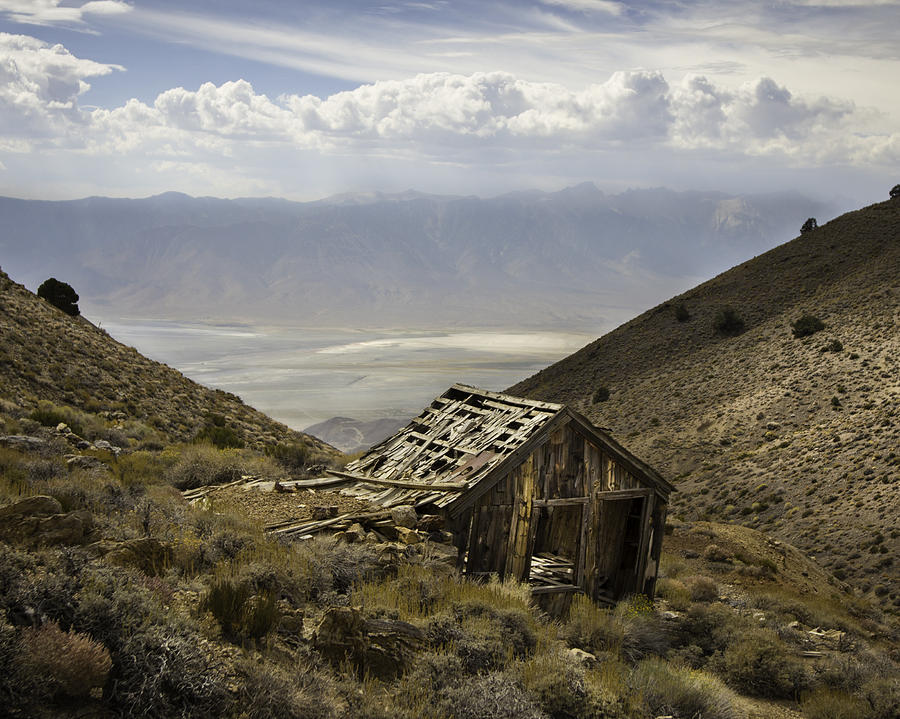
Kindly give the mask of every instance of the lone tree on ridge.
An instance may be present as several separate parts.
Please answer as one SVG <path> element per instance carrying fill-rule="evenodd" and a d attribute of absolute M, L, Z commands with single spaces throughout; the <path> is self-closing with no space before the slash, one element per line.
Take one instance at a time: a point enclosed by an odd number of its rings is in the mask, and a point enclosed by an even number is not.
<path fill-rule="evenodd" d="M 892 199 L 900 199 L 900 184 L 896 184 L 889 192 L 889 197 Z"/>
<path fill-rule="evenodd" d="M 801 228 L 801 234 L 803 234 L 811 231 L 817 229 L 818 225 L 816 219 L 813 217 L 809 217 L 804 223 Z"/>
<path fill-rule="evenodd" d="M 51 277 L 41 284 L 37 291 L 37 295 L 59 309 L 71 316 L 77 316 L 81 313 L 77 305 L 79 296 L 69 284 L 60 281 L 55 278 Z"/>

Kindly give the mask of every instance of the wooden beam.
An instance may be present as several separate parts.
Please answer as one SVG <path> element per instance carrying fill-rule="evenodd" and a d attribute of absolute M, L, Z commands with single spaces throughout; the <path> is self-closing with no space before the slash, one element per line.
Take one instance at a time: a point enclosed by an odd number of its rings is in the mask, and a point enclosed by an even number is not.
<path fill-rule="evenodd" d="M 327 469 L 326 472 L 334 476 L 361 482 L 382 486 L 422 490 L 433 492 L 461 492 L 469 488 L 466 483 L 453 483 L 433 484 L 422 482 L 399 480 L 375 478 L 364 475 L 360 475 L 337 470 Z"/>
<path fill-rule="evenodd" d="M 572 497 L 570 498 L 540 499 L 532 499 L 532 506 L 537 507 L 546 507 L 565 506 L 584 505 L 590 503 L 591 499 L 590 497 Z"/>
<path fill-rule="evenodd" d="M 607 491 L 603 491 L 595 492 L 594 497 L 599 501 L 609 501 L 624 500 L 638 498 L 647 498 L 653 491 L 653 489 L 647 488 L 642 488 L 638 489 L 619 490 Z"/>
<path fill-rule="evenodd" d="M 532 595 L 537 595 L 555 593 L 573 593 L 582 591 L 582 589 L 575 585 L 570 584 L 566 585 L 546 586 L 540 586 L 532 587 L 531 590 Z"/>

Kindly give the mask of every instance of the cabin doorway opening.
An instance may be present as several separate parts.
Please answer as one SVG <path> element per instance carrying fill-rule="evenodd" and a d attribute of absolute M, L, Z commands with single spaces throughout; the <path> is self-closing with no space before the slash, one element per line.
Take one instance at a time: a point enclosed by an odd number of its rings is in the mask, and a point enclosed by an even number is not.
<path fill-rule="evenodd" d="M 611 603 L 617 599 L 640 590 L 640 580 L 643 564 L 641 560 L 643 535 L 642 530 L 648 498 L 644 496 L 615 499 L 604 499 L 600 493 L 594 508 L 596 528 L 595 586 L 592 593 L 597 600 Z"/>

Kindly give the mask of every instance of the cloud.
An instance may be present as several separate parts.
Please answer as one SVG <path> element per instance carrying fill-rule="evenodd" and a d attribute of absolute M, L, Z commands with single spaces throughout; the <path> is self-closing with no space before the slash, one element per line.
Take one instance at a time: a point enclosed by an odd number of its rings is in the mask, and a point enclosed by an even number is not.
<path fill-rule="evenodd" d="M 0 33 L 0 127 L 4 140 L 42 136 L 56 141 L 74 127 L 88 121 L 87 115 L 78 107 L 77 98 L 91 87 L 85 79 L 104 75 L 123 68 L 76 57 L 61 45 L 50 45 L 29 36 Z"/>
<path fill-rule="evenodd" d="M 338 187 L 342 177 L 384 177 L 384 167 L 419 179 L 427 168 L 455 168 L 495 177 L 506 173 L 579 172 L 605 166 L 611 172 L 666 165 L 688 172 L 693 157 L 738 165 L 761 157 L 779 167 L 888 167 L 900 161 L 900 133 L 879 128 L 876 114 L 839 99 L 800 94 L 766 76 L 730 89 L 703 75 L 691 74 L 672 85 L 659 70 L 615 71 L 604 81 L 576 88 L 527 80 L 511 72 L 425 73 L 403 79 L 378 81 L 327 96 L 288 94 L 273 98 L 258 92 L 245 80 L 165 90 L 150 104 L 133 99 L 117 107 L 90 109 L 79 106 L 78 98 L 89 86 L 87 80 L 122 68 L 77 57 L 60 45 L 51 45 L 27 36 L 0 34 L 0 153 L 33 153 L 28 157 L 67 158 L 67 162 L 102 168 L 103 161 L 133 175 L 208 188 L 241 188 L 275 194 L 298 178 L 296 168 L 315 168 L 318 179 L 331 173 Z"/>
<path fill-rule="evenodd" d="M 77 6 L 61 5 L 62 0 L 0 0 L 0 11 L 8 20 L 19 23 L 38 25 L 80 25 L 86 23 L 86 16 L 119 15 L 130 11 L 133 7 L 120 0 L 92 0 Z"/>
<path fill-rule="evenodd" d="M 583 12 L 600 12 L 618 16 L 622 14 L 625 8 L 622 3 L 609 0 L 539 0 L 542 4 L 562 7 L 569 10 Z"/>

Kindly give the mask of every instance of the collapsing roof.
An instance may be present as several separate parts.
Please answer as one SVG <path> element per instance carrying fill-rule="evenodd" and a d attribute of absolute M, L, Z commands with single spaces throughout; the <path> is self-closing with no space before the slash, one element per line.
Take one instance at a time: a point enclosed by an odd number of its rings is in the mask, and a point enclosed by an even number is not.
<path fill-rule="evenodd" d="M 558 424 L 574 421 L 621 462 L 644 477 L 667 496 L 673 488 L 651 468 L 636 458 L 579 414 L 560 404 L 541 402 L 483 390 L 462 384 L 455 384 L 435 400 L 402 430 L 371 449 L 361 458 L 347 465 L 343 471 L 329 470 L 330 474 L 353 484 L 344 488 L 344 492 L 386 507 L 406 504 L 429 505 L 452 513 L 469 506 L 492 485 L 492 478 L 500 479 L 510 465 L 524 458 Z"/>

